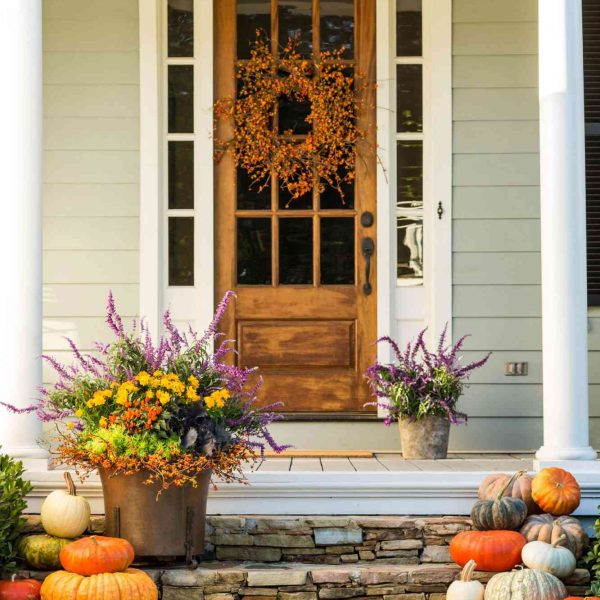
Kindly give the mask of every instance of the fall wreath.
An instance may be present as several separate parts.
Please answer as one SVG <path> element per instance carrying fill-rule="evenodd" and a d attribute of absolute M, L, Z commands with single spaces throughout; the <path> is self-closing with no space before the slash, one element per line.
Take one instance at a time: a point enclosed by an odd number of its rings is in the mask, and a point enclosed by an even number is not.
<path fill-rule="evenodd" d="M 250 179 L 250 186 L 261 190 L 269 186 L 274 177 L 281 189 L 287 189 L 292 199 L 299 198 L 314 189 L 321 193 L 328 185 L 337 190 L 343 199 L 343 186 L 354 179 L 357 150 L 360 143 L 367 141 L 367 132 L 358 125 L 358 110 L 368 83 L 361 81 L 342 57 L 343 51 L 323 52 L 311 60 L 301 57 L 292 39 L 276 57 L 271 51 L 268 43 L 259 36 L 251 52 L 251 58 L 237 63 L 238 92 L 236 99 L 220 99 L 214 104 L 216 161 L 220 161 L 229 150 L 237 167 L 245 169 Z M 304 107 L 306 134 L 300 136 L 292 129 L 283 129 L 278 122 L 279 108 L 282 102 L 290 102 Z M 219 122 L 233 123 L 231 136 L 225 139 L 219 136 Z"/>

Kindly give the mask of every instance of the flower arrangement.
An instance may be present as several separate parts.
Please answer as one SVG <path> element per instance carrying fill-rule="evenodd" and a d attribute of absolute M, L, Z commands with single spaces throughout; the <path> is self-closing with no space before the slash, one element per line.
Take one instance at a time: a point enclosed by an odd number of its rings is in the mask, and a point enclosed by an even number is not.
<path fill-rule="evenodd" d="M 127 332 L 116 309 L 112 294 L 108 297 L 107 322 L 116 339 L 110 344 L 96 344 L 97 354 L 84 354 L 69 340 L 75 359 L 74 365 L 64 366 L 48 355 L 44 357 L 58 373 L 58 382 L 50 389 L 42 389 L 40 401 L 25 411 L 34 412 L 45 422 L 55 421 L 59 432 L 58 454 L 62 462 L 87 471 L 103 468 L 117 474 L 129 474 L 141 471 L 148 471 L 147 483 L 159 482 L 164 489 L 172 485 L 195 485 L 197 475 L 209 469 L 222 480 L 228 481 L 241 478 L 241 462 L 252 458 L 267 445 L 276 451 L 282 451 L 271 436 L 266 426 L 282 416 L 274 412 L 279 402 L 259 409 L 256 405 L 256 394 L 260 381 L 252 388 L 246 389 L 252 371 L 225 364 L 224 359 L 232 347 L 224 341 L 211 353 L 218 325 L 233 295 L 230 291 L 220 303 L 213 320 L 205 333 L 200 336 L 190 328 L 185 334 L 175 327 L 168 311 L 164 314 L 163 323 L 166 334 L 155 344 L 144 321 Z"/>
<path fill-rule="evenodd" d="M 356 76 L 342 58 L 343 51 L 323 52 L 309 60 L 300 56 L 296 49 L 297 41 L 290 40 L 277 57 L 272 53 L 267 42 L 257 31 L 257 37 L 249 60 L 239 61 L 237 65 L 238 93 L 236 98 L 219 99 L 214 106 L 215 130 L 220 122 L 233 124 L 233 134 L 225 139 L 215 135 L 216 161 L 221 160 L 227 151 L 231 151 L 236 166 L 245 169 L 252 184 L 263 190 L 274 177 L 282 189 L 287 189 L 293 199 L 300 197 L 314 189 L 322 193 L 326 186 L 331 186 L 343 196 L 342 186 L 355 178 L 355 161 L 358 144 L 367 140 L 367 132 L 357 124 L 360 103 L 364 104 L 365 92 L 370 85 Z M 280 99 L 308 105 L 308 114 L 305 119 L 311 130 L 301 139 L 290 130 L 279 132 L 276 123 Z"/>
<path fill-rule="evenodd" d="M 390 337 L 384 337 L 377 341 L 387 343 L 391 346 L 396 362 L 392 364 L 383 365 L 376 362 L 366 371 L 366 378 L 375 396 L 385 400 L 372 403 L 388 410 L 385 424 L 390 425 L 393 420 L 406 419 L 417 421 L 430 416 L 439 416 L 447 418 L 452 424 L 466 423 L 467 415 L 457 410 L 457 403 L 464 390 L 466 380 L 472 371 L 483 366 L 488 361 L 490 354 L 465 366 L 460 363 L 459 353 L 467 336 L 463 336 L 453 345 L 446 345 L 447 326 L 439 338 L 436 353 L 428 349 L 424 338 L 426 330 L 421 331 L 413 343 L 408 343 L 404 353 Z"/>

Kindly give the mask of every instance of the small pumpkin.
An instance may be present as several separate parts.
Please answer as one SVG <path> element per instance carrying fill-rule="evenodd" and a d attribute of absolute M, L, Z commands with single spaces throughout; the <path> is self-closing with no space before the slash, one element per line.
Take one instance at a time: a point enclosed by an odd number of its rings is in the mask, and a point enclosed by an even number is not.
<path fill-rule="evenodd" d="M 37 534 L 22 537 L 18 542 L 17 547 L 17 553 L 27 564 L 30 568 L 42 570 L 53 570 L 61 567 L 60 558 L 61 549 L 74 541 L 71 539 L 60 538 L 46 534 Z"/>
<path fill-rule="evenodd" d="M 531 485 L 534 478 L 525 471 L 519 471 L 517 476 L 505 489 L 504 495 L 509 497 L 518 498 L 524 501 L 527 507 L 528 514 L 537 514 L 541 512 L 540 508 L 535 504 L 531 494 Z M 481 500 L 491 500 L 497 498 L 499 492 L 512 478 L 512 476 L 504 473 L 494 473 L 487 476 L 482 482 L 478 491 L 478 498 Z"/>
<path fill-rule="evenodd" d="M 472 580 L 472 576 L 477 566 L 474 560 L 470 560 L 463 568 L 460 575 L 460 579 L 451 583 L 446 594 L 446 600 L 484 600 L 484 587 L 481 582 Z"/>
<path fill-rule="evenodd" d="M 519 569 L 514 571 L 494 575 L 487 584 L 485 592 L 485 600 L 564 600 L 567 594 L 564 584 L 556 577 L 543 571 L 528 569 Z"/>
<path fill-rule="evenodd" d="M 41 582 L 33 579 L 16 579 L 16 577 L 13 573 L 10 580 L 0 581 L 0 600 L 39 600 L 40 594 Z"/>
<path fill-rule="evenodd" d="M 529 516 L 520 531 L 524 536 L 528 542 L 537 541 L 541 541 L 552 544 L 557 540 L 563 538 L 559 545 L 567 548 L 571 550 L 577 559 L 582 557 L 589 544 L 589 538 L 583 526 L 577 518 L 570 516 L 563 516 L 556 518 L 549 514 Z"/>
<path fill-rule="evenodd" d="M 522 550 L 522 558 L 523 564 L 531 569 L 541 570 L 552 574 L 561 579 L 569 576 L 575 571 L 576 565 L 576 559 L 573 553 L 567 548 L 557 545 L 564 540 L 561 537 L 552 544 L 540 541 L 528 542 Z"/>
<path fill-rule="evenodd" d="M 476 502 L 471 511 L 471 518 L 475 529 L 482 530 L 518 530 L 523 524 L 527 516 L 527 507 L 524 501 L 516 497 L 505 496 L 506 491 L 514 482 L 521 473 L 515 473 L 499 490 L 496 498 L 489 500 L 480 500 Z"/>
<path fill-rule="evenodd" d="M 452 539 L 449 549 L 452 560 L 463 568 L 470 560 L 474 560 L 480 570 L 494 572 L 508 571 L 521 562 L 521 552 L 526 543 L 525 538 L 519 533 L 515 531 L 494 530 L 490 531 L 462 531 Z"/>
<path fill-rule="evenodd" d="M 83 538 L 64 547 L 60 553 L 60 562 L 65 570 L 74 573 L 85 576 L 89 576 L 97 574 L 124 571 L 130 566 L 134 559 L 134 549 L 126 539 L 100 536 L 91 536 Z"/>
<path fill-rule="evenodd" d="M 65 471 L 64 478 L 67 485 L 67 490 L 56 490 L 50 493 L 44 501 L 41 508 L 40 515 L 42 525 L 47 534 L 65 538 L 75 538 L 83 534 L 89 525 L 91 512 L 89 502 L 83 497 L 77 495 L 73 480 L 69 472 Z"/>
<path fill-rule="evenodd" d="M 532 496 L 534 500 L 542 510 L 555 516 L 569 515 L 576 510 L 580 503 L 581 497 L 581 492 L 580 487 L 575 478 L 572 474 L 565 470 L 557 467 L 543 468 L 534 478 L 532 484 Z"/>
<path fill-rule="evenodd" d="M 158 590 L 151 578 L 141 570 L 129 569 L 123 572 L 98 574 L 87 577 L 78 574 L 65 571 L 56 571 L 47 577 L 41 587 L 41 600 L 65 600 L 66 597 L 82 600 L 158 600 Z"/>

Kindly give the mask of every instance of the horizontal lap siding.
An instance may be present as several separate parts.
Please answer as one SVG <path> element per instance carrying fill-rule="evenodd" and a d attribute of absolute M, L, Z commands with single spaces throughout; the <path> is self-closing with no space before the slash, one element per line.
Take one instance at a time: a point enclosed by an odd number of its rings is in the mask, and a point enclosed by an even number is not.
<path fill-rule="evenodd" d="M 112 288 L 123 315 L 130 317 L 138 314 L 139 268 L 139 101 L 138 0 L 108 0 L 89 2 L 77 0 L 43 0 L 44 96 L 44 350 L 63 360 L 69 360 L 64 336 L 71 337 L 84 348 L 91 348 L 91 341 L 105 337 L 104 313 L 107 293 Z M 52 372 L 45 368 L 44 381 L 52 381 Z"/>
<path fill-rule="evenodd" d="M 486 366 L 474 374 L 461 406 L 473 417 L 466 430 L 454 432 L 454 444 L 462 448 L 483 449 L 531 449 L 540 445 L 542 408 L 539 190 L 539 164 L 537 78 L 537 13 L 535 0 L 455 0 L 453 32 L 453 219 L 453 311 L 455 336 L 471 333 L 465 344 L 464 360 L 474 359 L 491 350 L 494 354 Z M 528 377 L 510 378 L 503 374 L 505 361 L 528 361 Z M 600 410 L 600 390 L 592 390 Z"/>

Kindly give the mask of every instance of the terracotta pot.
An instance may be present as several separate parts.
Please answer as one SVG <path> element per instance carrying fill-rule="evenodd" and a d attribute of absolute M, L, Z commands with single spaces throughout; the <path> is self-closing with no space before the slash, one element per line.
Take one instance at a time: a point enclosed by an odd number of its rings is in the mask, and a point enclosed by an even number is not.
<path fill-rule="evenodd" d="M 416 421 L 405 419 L 398 420 L 403 457 L 406 459 L 442 459 L 447 457 L 450 426 L 450 422 L 446 418 L 438 416 L 429 416 Z"/>
<path fill-rule="evenodd" d="M 148 472 L 141 472 L 130 475 L 118 475 L 111 477 L 111 471 L 100 469 L 100 475 L 103 488 L 106 520 L 105 535 L 126 538 L 133 546 L 137 558 L 167 558 L 184 557 L 189 564 L 194 558 L 204 553 L 206 506 L 211 476 L 210 470 L 198 476 L 198 486 L 170 487 L 157 496 L 160 487 L 156 484 L 146 486 L 143 482 L 148 478 Z"/>

